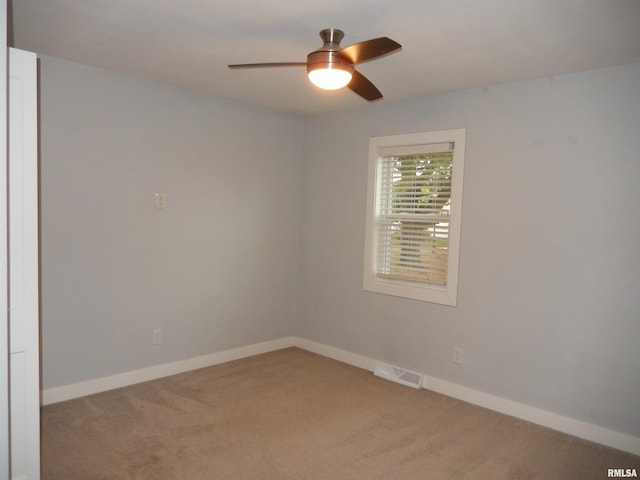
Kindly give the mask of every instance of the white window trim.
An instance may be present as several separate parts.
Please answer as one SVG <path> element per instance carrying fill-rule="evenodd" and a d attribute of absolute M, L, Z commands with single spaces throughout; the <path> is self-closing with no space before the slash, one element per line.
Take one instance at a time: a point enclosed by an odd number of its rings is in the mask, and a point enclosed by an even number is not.
<path fill-rule="evenodd" d="M 465 151 L 466 128 L 440 131 L 388 136 L 372 137 L 369 142 L 369 152 L 366 231 L 365 238 L 363 288 L 368 291 L 418 300 L 453 306 L 457 305 L 459 258 L 462 206 L 463 178 Z M 374 266 L 375 250 L 375 241 L 377 174 L 378 159 L 382 151 L 389 151 L 389 148 L 398 148 L 401 152 L 406 146 L 454 142 L 452 183 L 449 231 L 447 286 L 440 286 L 390 279 L 383 279 L 376 275 Z"/>

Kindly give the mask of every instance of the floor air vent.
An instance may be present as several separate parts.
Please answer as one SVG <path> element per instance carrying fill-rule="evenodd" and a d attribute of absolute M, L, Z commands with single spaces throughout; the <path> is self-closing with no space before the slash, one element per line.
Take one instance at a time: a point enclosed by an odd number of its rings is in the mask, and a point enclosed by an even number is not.
<path fill-rule="evenodd" d="M 417 373 L 405 370 L 400 368 L 385 364 L 378 364 L 374 371 L 374 375 L 403 385 L 418 389 L 421 387 L 422 381 L 422 375 Z"/>

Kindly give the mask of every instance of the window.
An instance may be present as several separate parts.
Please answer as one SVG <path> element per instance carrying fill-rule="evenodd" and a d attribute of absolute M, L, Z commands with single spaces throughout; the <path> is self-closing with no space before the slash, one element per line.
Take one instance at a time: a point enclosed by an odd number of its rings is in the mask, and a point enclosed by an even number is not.
<path fill-rule="evenodd" d="M 363 284 L 365 290 L 443 304 L 456 306 L 464 153 L 466 129 L 370 138 L 364 279 Z"/>

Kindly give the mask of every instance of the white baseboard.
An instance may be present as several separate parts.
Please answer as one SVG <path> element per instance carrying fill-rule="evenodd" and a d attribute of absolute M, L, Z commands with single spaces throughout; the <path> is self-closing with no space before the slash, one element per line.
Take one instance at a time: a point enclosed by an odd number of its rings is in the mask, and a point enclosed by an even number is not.
<path fill-rule="evenodd" d="M 376 366 L 379 362 L 370 358 L 366 357 L 343 350 L 299 337 L 294 337 L 296 347 L 333 359 L 340 361 L 344 363 L 374 372 Z"/>
<path fill-rule="evenodd" d="M 499 397 L 477 390 L 429 376 L 423 374 L 422 387 L 476 405 L 581 438 L 638 455 L 640 455 L 640 438 L 557 414 L 521 403 Z M 301 338 L 295 336 L 295 346 L 355 366 L 371 371 L 374 370 L 379 361 L 336 348 Z"/>
<path fill-rule="evenodd" d="M 495 396 L 490 394 L 436 378 L 423 375 L 423 388 L 455 398 L 492 410 L 540 425 L 584 439 L 632 453 L 640 456 L 640 438 L 561 415 L 514 401 Z"/>
<path fill-rule="evenodd" d="M 174 362 L 65 386 L 44 390 L 42 394 L 43 405 L 49 404 L 126 386 L 167 376 L 293 346 L 373 372 L 379 361 L 320 343 L 293 336 L 214 353 L 182 361 Z M 640 455 L 640 438 L 561 415 L 433 377 L 423 375 L 423 388 L 477 405 L 489 409 L 581 438 L 638 455 Z"/>
<path fill-rule="evenodd" d="M 136 370 L 59 387 L 42 390 L 42 401 L 43 405 L 59 402 L 114 389 L 201 368 L 281 349 L 295 346 L 295 337 L 284 337 L 284 338 L 236 348 L 188 359 Z"/>

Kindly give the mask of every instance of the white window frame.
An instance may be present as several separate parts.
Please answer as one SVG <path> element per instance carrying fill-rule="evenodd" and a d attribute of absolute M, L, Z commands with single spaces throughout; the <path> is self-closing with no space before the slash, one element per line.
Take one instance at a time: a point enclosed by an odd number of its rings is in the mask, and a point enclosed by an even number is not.
<path fill-rule="evenodd" d="M 458 276 L 462 205 L 464 160 L 465 154 L 466 128 L 391 136 L 371 137 L 369 143 L 369 152 L 366 229 L 365 239 L 363 289 L 368 291 L 453 306 L 457 305 Z M 376 274 L 376 219 L 378 208 L 377 201 L 379 160 L 382 154 L 396 149 L 399 155 L 416 145 L 453 143 L 453 153 L 452 180 L 450 203 L 447 274 L 446 285 L 442 286 L 419 282 L 385 278 Z"/>

